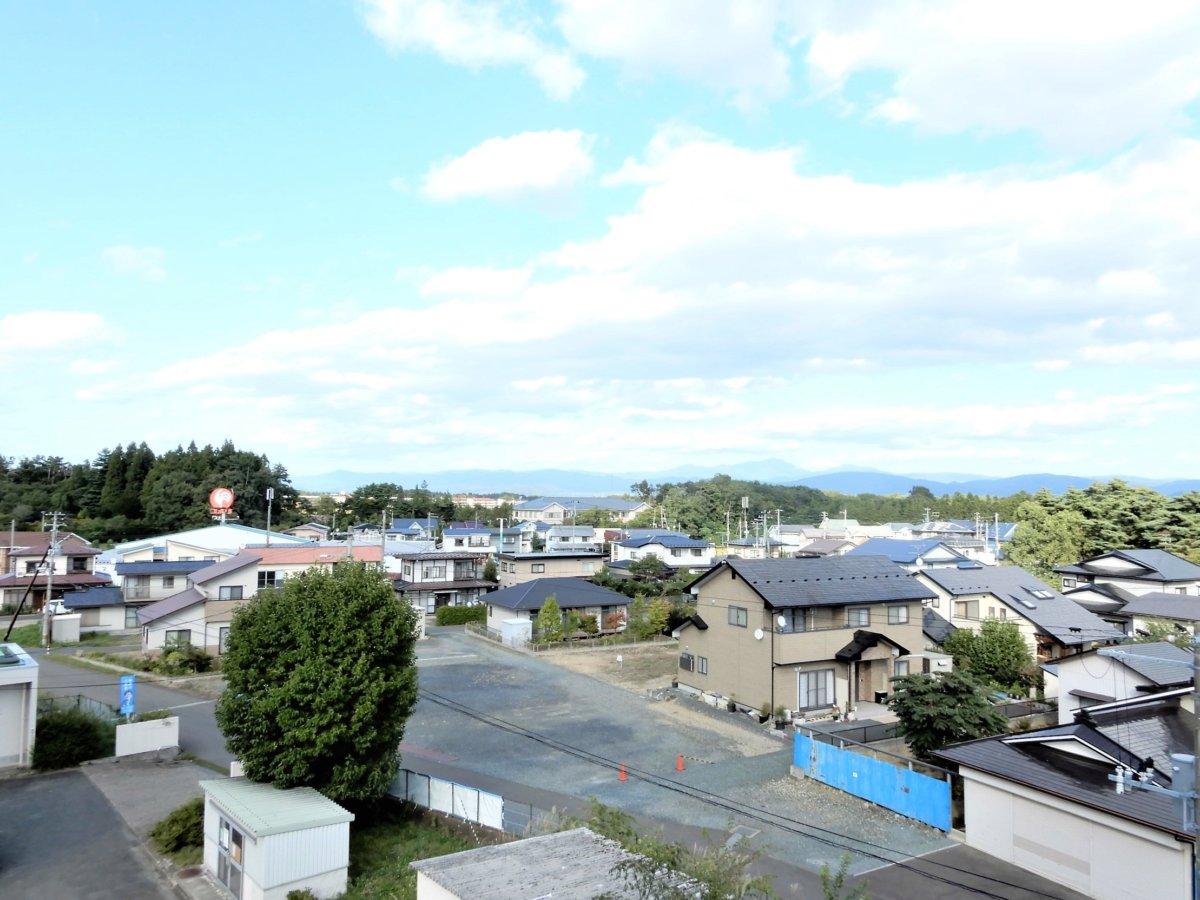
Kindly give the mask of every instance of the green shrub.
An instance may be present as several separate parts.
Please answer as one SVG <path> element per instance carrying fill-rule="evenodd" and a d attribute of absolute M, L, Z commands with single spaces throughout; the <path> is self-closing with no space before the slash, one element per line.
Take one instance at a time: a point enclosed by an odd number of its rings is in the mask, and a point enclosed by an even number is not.
<path fill-rule="evenodd" d="M 150 838 L 158 851 L 165 854 L 174 854 L 192 848 L 203 848 L 203 832 L 204 798 L 198 797 L 177 808 L 165 818 L 156 824 L 150 833 Z"/>
<path fill-rule="evenodd" d="M 486 623 L 486 606 L 481 604 L 472 606 L 444 606 L 436 610 L 436 624 L 441 625 L 459 625 L 471 622 Z"/>
<path fill-rule="evenodd" d="M 202 649 L 188 644 L 170 646 L 165 652 L 152 663 L 152 670 L 164 675 L 174 676 L 203 673 L 208 671 L 212 668 L 213 658 Z"/>
<path fill-rule="evenodd" d="M 111 756 L 115 751 L 115 725 L 78 709 L 49 709 L 39 714 L 32 758 L 32 768 L 42 771 L 71 767 L 87 760 Z"/>
<path fill-rule="evenodd" d="M 285 900 L 317 900 L 316 895 L 308 888 L 290 890 L 287 894 Z"/>
<path fill-rule="evenodd" d="M 157 709 L 135 714 L 132 718 L 132 722 L 144 722 L 164 719 L 174 716 L 176 712 L 166 709 Z"/>
<path fill-rule="evenodd" d="M 580 622 L 580 630 L 589 635 L 594 635 L 599 632 L 599 628 L 596 617 L 591 615 L 585 615 Z"/>

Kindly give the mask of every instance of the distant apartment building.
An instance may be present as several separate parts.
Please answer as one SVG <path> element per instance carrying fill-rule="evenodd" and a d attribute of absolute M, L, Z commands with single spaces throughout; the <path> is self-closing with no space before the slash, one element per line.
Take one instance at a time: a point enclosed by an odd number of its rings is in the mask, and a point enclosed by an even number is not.
<path fill-rule="evenodd" d="M 619 522 L 629 522 L 650 508 L 644 501 L 610 497 L 540 497 L 522 501 L 514 506 L 514 514 L 523 519 L 554 524 L 573 524 L 578 514 L 595 510 L 603 511 Z"/>

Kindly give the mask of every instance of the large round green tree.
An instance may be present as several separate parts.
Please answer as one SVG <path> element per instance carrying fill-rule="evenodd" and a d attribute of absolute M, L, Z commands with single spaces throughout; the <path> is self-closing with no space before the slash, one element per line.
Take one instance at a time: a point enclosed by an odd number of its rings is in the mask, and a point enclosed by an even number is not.
<path fill-rule="evenodd" d="M 417 697 L 415 654 L 416 614 L 411 604 L 401 600 L 381 573 L 356 562 L 338 563 L 331 573 L 313 570 L 286 581 L 281 589 L 263 592 L 239 610 L 233 620 L 223 665 L 228 687 L 217 704 L 216 717 L 231 752 L 242 762 L 247 777 L 282 787 L 311 786 L 338 801 L 370 801 L 383 795 L 398 771 L 400 741 Z"/>

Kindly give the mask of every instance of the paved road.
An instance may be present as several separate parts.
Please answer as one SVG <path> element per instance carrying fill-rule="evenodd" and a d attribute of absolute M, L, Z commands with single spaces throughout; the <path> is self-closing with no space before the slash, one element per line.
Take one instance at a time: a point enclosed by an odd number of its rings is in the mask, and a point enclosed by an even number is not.
<path fill-rule="evenodd" d="M 151 682 L 143 681 L 138 684 L 137 705 L 138 710 L 170 709 L 180 717 L 180 742 L 182 750 L 198 758 L 226 768 L 233 756 L 226 750 L 224 738 L 217 727 L 214 715 L 215 701 L 198 699 L 195 695 L 162 687 Z M 71 666 L 57 661 L 55 657 L 62 651 L 30 651 L 39 664 L 39 687 L 42 692 L 63 696 L 81 694 L 114 706 L 119 702 L 118 689 L 119 675 Z"/>
<path fill-rule="evenodd" d="M 0 894 L 7 900 L 51 900 L 57 898 L 143 900 L 164 900 L 175 896 L 160 884 L 133 835 L 105 797 L 80 770 L 45 775 L 0 781 Z"/>

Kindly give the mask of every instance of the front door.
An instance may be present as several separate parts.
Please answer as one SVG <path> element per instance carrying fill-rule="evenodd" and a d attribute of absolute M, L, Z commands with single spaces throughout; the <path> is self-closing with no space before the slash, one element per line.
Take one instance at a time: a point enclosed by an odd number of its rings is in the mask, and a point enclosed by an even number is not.
<path fill-rule="evenodd" d="M 856 702 L 861 702 L 865 701 L 869 702 L 874 700 L 871 684 L 872 666 L 872 662 L 859 660 L 856 664 Z"/>
<path fill-rule="evenodd" d="M 219 830 L 217 872 L 218 881 L 226 887 L 235 898 L 241 898 L 242 890 L 245 840 L 243 834 L 222 816 L 219 821 Z"/>
<path fill-rule="evenodd" d="M 435 609 L 451 605 L 454 597 L 454 592 L 439 592 L 434 594 L 435 604 Z"/>

